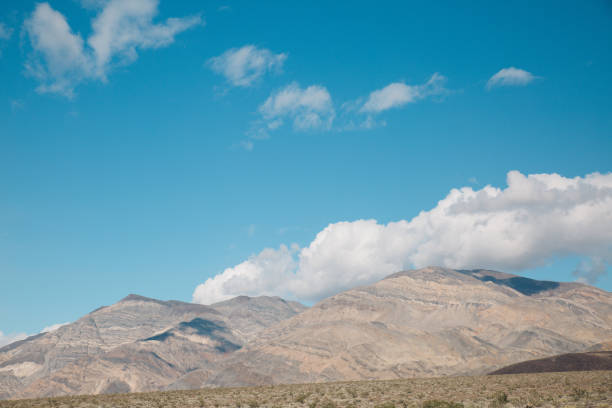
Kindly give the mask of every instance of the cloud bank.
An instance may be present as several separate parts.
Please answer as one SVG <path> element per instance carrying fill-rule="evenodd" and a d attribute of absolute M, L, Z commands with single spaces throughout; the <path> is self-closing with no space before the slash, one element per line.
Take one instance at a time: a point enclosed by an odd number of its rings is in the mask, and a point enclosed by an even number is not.
<path fill-rule="evenodd" d="M 233 48 L 216 57 L 209 59 L 207 63 L 210 68 L 215 72 L 224 76 L 228 82 L 234 86 L 246 87 L 250 86 L 258 79 L 268 72 L 280 72 L 287 57 L 286 53 L 274 54 L 270 50 L 258 48 L 253 45 L 246 45 L 240 48 Z"/>
<path fill-rule="evenodd" d="M 567 178 L 557 174 L 537 174 L 525 175 L 517 171 L 507 173 L 507 188 L 488 186 L 478 190 L 468 187 L 453 189 L 434 208 L 422 212 L 412 219 L 382 224 L 373 219 L 333 223 L 324 228 L 307 247 L 281 245 L 278 249 L 267 248 L 197 286 L 193 294 L 193 302 L 209 304 L 239 295 L 278 295 L 307 301 L 316 300 L 355 286 L 370 283 L 402 269 L 438 265 L 454 268 L 488 268 L 506 271 L 517 271 L 542 265 L 555 258 L 576 255 L 590 258 L 596 267 L 593 273 L 585 265 L 576 273 L 586 281 L 594 281 L 612 264 L 612 174 L 593 173 L 583 177 Z"/>
<path fill-rule="evenodd" d="M 108 74 L 113 66 L 128 64 L 137 59 L 137 49 L 158 48 L 171 44 L 177 34 L 201 23 L 201 17 L 170 18 L 160 24 L 152 22 L 157 14 L 158 0 L 110 0 L 86 3 L 98 9 L 98 15 L 92 20 L 92 32 L 86 43 L 79 33 L 73 33 L 64 15 L 54 9 L 47 3 L 39 3 L 29 18 L 25 21 L 24 26 L 32 47 L 32 52 L 26 63 L 26 71 L 39 81 L 38 91 L 42 93 L 56 93 L 71 97 L 76 86 L 84 80 L 95 80 L 106 81 Z"/>
<path fill-rule="evenodd" d="M 533 81 L 536 77 L 531 73 L 527 71 L 513 67 L 511 67 L 502 69 L 491 77 L 488 81 L 486 86 L 489 90 L 495 87 L 504 86 L 524 86 L 528 84 Z"/>

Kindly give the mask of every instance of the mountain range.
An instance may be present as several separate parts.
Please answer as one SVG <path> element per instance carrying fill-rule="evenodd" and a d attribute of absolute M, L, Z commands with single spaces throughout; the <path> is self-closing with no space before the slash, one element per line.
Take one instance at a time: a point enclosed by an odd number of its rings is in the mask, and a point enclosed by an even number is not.
<path fill-rule="evenodd" d="M 540 281 L 489 270 L 456 270 L 428 266 L 423 269 L 399 272 L 371 285 L 355 288 L 327 298 L 310 307 L 276 297 L 238 297 L 208 306 L 174 301 L 161 301 L 132 294 L 112 305 L 99 308 L 76 321 L 51 332 L 39 334 L 0 348 L 0 398 L 23 398 L 72 394 L 92 394 L 209 387 L 348 380 L 386 379 L 422 376 L 469 375 L 484 374 L 521 361 L 603 348 L 612 338 L 612 293 L 585 284 Z"/>

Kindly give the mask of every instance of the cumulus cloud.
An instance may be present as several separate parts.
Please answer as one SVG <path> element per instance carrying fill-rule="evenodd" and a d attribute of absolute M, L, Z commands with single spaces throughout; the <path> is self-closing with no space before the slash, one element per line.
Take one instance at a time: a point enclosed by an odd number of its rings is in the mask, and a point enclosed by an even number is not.
<path fill-rule="evenodd" d="M 360 110 L 361 112 L 372 113 L 379 113 L 386 110 L 402 106 L 408 103 L 415 102 L 433 95 L 439 95 L 447 91 L 444 87 L 446 80 L 445 76 L 435 73 L 426 83 L 418 85 L 408 85 L 403 82 L 396 82 L 388 85 L 381 89 L 372 92 L 363 105 Z"/>
<path fill-rule="evenodd" d="M 495 87 L 504 86 L 524 86 L 528 84 L 533 81 L 536 77 L 531 73 L 527 71 L 513 67 L 511 67 L 502 69 L 491 77 L 487 82 L 486 89 L 491 89 Z"/>
<path fill-rule="evenodd" d="M 318 85 L 312 85 L 305 88 L 301 88 L 298 83 L 294 82 L 284 88 L 271 94 L 264 103 L 260 106 L 259 111 L 266 122 L 269 129 L 275 129 L 281 126 L 285 119 L 290 119 L 293 123 L 294 129 L 298 130 L 321 129 L 329 129 L 335 116 L 335 112 L 330 94 L 326 88 Z"/>
<path fill-rule="evenodd" d="M 0 347 L 10 344 L 17 341 L 22 340 L 28 337 L 25 333 L 20 333 L 4 334 L 1 330 L 0 332 Z"/>
<path fill-rule="evenodd" d="M 246 87 L 251 85 L 267 72 L 280 72 L 287 57 L 286 53 L 275 54 L 266 49 L 258 48 L 253 45 L 246 45 L 240 48 L 233 48 L 228 50 L 221 55 L 210 59 L 207 63 L 213 71 L 224 76 L 231 85 Z"/>
<path fill-rule="evenodd" d="M 282 246 L 278 249 L 267 249 L 236 266 L 225 270 L 197 287 L 193 296 L 194 302 L 207 304 L 242 294 L 273 294 L 305 300 L 316 300 L 355 286 L 370 283 L 402 269 L 438 265 L 454 268 L 488 268 L 506 271 L 518 271 L 538 266 L 558 257 L 581 256 L 599 259 L 608 265 L 612 262 L 612 174 L 594 173 L 583 177 L 567 178 L 557 174 L 538 174 L 526 175 L 512 170 L 507 176 L 507 188 L 488 186 L 476 190 L 471 187 L 452 189 L 434 208 L 422 212 L 412 219 L 382 224 L 374 220 L 332 223 L 322 230 L 308 246 L 303 248 Z M 600 268 L 593 274 L 578 272 L 581 277 L 600 276 Z"/>
<path fill-rule="evenodd" d="M 281 287 L 285 279 L 296 268 L 295 253 L 299 250 L 296 245 L 289 247 L 282 245 L 277 249 L 267 248 L 243 262 L 231 268 L 227 268 L 220 274 L 208 279 L 205 283 L 198 285 L 193 294 L 193 301 L 197 303 L 208 304 L 232 298 L 236 292 L 244 295 L 274 295 L 284 290 Z"/>
<path fill-rule="evenodd" d="M 55 93 L 72 96 L 75 87 L 84 80 L 97 80 L 106 81 L 107 76 L 113 66 L 133 62 L 137 57 L 137 49 L 158 48 L 171 44 L 177 34 L 201 23 L 201 17 L 170 18 L 161 23 L 154 23 L 153 19 L 157 15 L 158 0 L 109 0 L 85 3 L 98 9 L 98 13 L 92 22 L 92 32 L 86 43 L 79 33 L 73 32 L 64 15 L 54 9 L 47 3 L 39 3 L 29 18 L 25 21 L 24 26 L 32 47 L 32 52 L 26 64 L 26 71 L 41 82 L 37 91 Z"/>

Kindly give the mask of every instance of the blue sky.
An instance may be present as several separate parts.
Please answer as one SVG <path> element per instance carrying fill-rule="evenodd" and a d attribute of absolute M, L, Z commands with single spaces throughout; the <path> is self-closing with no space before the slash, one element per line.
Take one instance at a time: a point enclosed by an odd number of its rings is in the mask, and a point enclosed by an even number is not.
<path fill-rule="evenodd" d="M 473 2 L 462 8 L 455 2 L 316 2 L 182 1 L 133 0 L 137 18 L 122 20 L 105 32 L 113 1 L 50 0 L 46 3 L 8 0 L 0 3 L 0 170 L 0 332 L 34 333 L 49 325 L 69 321 L 133 292 L 157 298 L 204 301 L 193 292 L 200 283 L 243 264 L 249 294 L 281 294 L 311 302 L 324 294 L 375 278 L 379 275 L 341 273 L 324 289 L 304 289 L 322 262 L 303 252 L 327 226 L 348 221 L 354 234 L 372 237 L 368 225 L 353 222 L 374 219 L 382 227 L 429 212 L 455 188 L 467 187 L 477 192 L 489 185 L 506 191 L 509 171 L 551 176 L 541 180 L 517 177 L 516 186 L 539 184 L 560 189 L 561 202 L 567 195 L 551 174 L 578 179 L 577 192 L 602 185 L 603 200 L 580 196 L 572 206 L 601 207 L 591 218 L 551 228 L 551 237 L 568 234 L 564 242 L 521 247 L 490 261 L 480 250 L 460 259 L 452 256 L 453 246 L 426 253 L 407 244 L 398 254 L 379 256 L 383 238 L 372 245 L 372 259 L 380 259 L 390 268 L 433 262 L 450 266 L 473 266 L 477 262 L 539 279 L 576 280 L 576 268 L 601 270 L 590 282 L 612 291 L 609 267 L 611 252 L 609 174 L 612 169 L 612 6 L 607 1 L 567 2 Z M 363 247 L 349 243 L 346 252 L 333 250 L 333 242 L 320 272 Z M 278 275 L 283 283 L 288 273 L 302 277 L 291 287 L 264 279 L 279 265 L 268 259 L 285 261 Z M 551 210 L 563 215 L 549 220 L 525 207 L 521 210 L 550 226 L 578 207 Z M 210 283 L 202 293 L 223 297 L 243 291 Z M 113 33 L 136 23 L 139 34 L 123 45 Z M 597 218 L 602 228 L 589 242 L 580 229 Z M 438 248 L 447 244 L 430 232 L 423 240 Z M 523 243 L 543 239 L 526 231 Z M 601 172 L 601 181 L 586 177 Z M 532 231 L 522 223 L 516 230 Z M 61 32 L 62 18 L 69 28 Z"/>

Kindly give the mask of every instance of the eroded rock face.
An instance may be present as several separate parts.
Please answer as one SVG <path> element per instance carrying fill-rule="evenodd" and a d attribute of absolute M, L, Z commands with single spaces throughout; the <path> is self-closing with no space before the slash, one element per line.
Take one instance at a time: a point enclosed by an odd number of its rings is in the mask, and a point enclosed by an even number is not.
<path fill-rule="evenodd" d="M 612 294 L 590 286 L 574 283 L 543 282 L 492 271 L 458 271 L 440 268 L 426 268 L 419 270 L 396 273 L 372 285 L 350 290 L 324 300 L 310 309 L 259 334 L 257 338 L 228 359 L 221 370 L 208 378 L 206 385 L 255 385 L 263 381 L 276 383 L 399 378 L 403 377 L 471 374 L 482 374 L 514 362 L 562 353 L 581 351 L 612 337 Z"/>
<path fill-rule="evenodd" d="M 0 349 L 0 393 L 2 398 L 14 398 L 71 394 L 124 392 L 162 389 L 177 381 L 186 374 L 196 370 L 207 372 L 216 368 L 217 360 L 237 350 L 258 331 L 295 314 L 305 307 L 276 298 L 264 297 L 256 298 L 242 297 L 211 306 L 199 305 L 175 301 L 161 301 L 136 295 L 130 295 L 117 303 L 94 311 L 75 322 L 50 333 L 41 334 Z"/>

